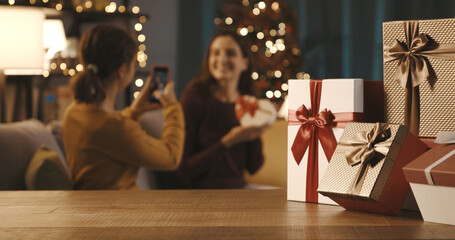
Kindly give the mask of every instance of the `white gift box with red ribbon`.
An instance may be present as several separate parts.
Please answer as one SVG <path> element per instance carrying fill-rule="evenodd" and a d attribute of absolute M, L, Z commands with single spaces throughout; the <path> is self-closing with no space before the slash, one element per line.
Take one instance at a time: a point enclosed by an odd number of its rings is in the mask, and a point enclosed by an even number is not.
<path fill-rule="evenodd" d="M 318 184 L 329 162 L 338 141 L 344 131 L 343 126 L 350 121 L 360 121 L 363 110 L 363 79 L 324 79 L 322 80 L 288 80 L 289 87 L 288 104 L 289 108 L 288 125 L 287 182 L 287 200 L 332 204 L 337 204 L 329 198 L 317 193 Z"/>
<path fill-rule="evenodd" d="M 249 95 L 241 95 L 237 100 L 235 106 L 235 112 L 236 116 L 239 121 L 240 125 L 245 127 L 252 126 L 258 126 L 271 125 L 275 122 L 277 114 L 276 108 L 274 104 L 270 101 L 266 99 L 257 99 L 256 97 Z"/>

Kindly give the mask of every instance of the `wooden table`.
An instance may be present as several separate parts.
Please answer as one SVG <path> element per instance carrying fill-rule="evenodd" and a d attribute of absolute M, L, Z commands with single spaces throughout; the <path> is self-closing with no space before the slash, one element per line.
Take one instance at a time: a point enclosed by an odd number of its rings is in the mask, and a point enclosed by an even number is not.
<path fill-rule="evenodd" d="M 286 201 L 286 190 L 176 190 L 132 191 L 0 191 L 0 239 L 183 239 L 338 239 L 444 239 L 455 238 L 455 226 L 423 222 L 418 212 L 404 211 L 397 217 L 347 211 L 338 206 L 323 205 Z"/>

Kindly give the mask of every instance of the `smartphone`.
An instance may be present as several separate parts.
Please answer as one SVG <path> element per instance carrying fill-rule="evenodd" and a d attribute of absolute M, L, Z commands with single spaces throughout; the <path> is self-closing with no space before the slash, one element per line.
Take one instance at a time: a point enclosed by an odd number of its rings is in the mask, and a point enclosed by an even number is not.
<path fill-rule="evenodd" d="M 170 70 L 168 66 L 153 66 L 151 73 L 150 73 L 152 77 L 150 87 L 150 93 L 149 98 L 151 102 L 159 102 L 159 101 L 158 97 L 153 95 L 153 92 L 157 90 L 162 91 L 169 80 L 169 76 Z"/>

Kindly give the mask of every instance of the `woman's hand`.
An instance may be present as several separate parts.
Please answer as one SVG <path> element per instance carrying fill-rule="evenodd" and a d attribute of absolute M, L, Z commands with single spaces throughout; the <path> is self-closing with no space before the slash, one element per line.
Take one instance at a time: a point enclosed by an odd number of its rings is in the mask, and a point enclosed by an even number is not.
<path fill-rule="evenodd" d="M 175 95 L 174 86 L 175 85 L 173 81 L 169 81 L 164 88 L 164 90 L 162 93 L 158 91 L 155 91 L 155 93 L 153 93 L 158 95 L 158 98 L 162 106 L 165 107 L 170 104 L 177 102 L 176 93 Z"/>
<path fill-rule="evenodd" d="M 156 103 L 151 103 L 149 99 L 150 91 L 150 85 L 152 80 L 152 76 L 149 76 L 141 91 L 137 97 L 132 103 L 130 107 L 132 111 L 134 119 L 138 119 L 145 111 L 156 109 L 161 107 L 160 104 Z"/>
<path fill-rule="evenodd" d="M 266 126 L 251 126 L 247 127 L 239 126 L 234 127 L 224 136 L 223 136 L 221 140 L 222 144 L 226 146 L 226 147 L 230 147 L 235 144 L 247 141 L 251 141 L 259 137 L 264 131 L 270 127 L 269 125 L 264 125 Z"/>

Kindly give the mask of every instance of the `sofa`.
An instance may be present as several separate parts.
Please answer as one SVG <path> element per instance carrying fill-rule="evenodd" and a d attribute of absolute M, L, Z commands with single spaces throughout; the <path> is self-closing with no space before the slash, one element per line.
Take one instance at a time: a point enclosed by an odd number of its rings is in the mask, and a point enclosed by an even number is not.
<path fill-rule="evenodd" d="M 0 190 L 66 190 L 71 189 L 71 174 L 65 156 L 61 130 L 61 121 L 53 121 L 45 125 L 44 123 L 36 119 L 31 119 L 12 123 L 4 123 L 0 124 Z M 161 110 L 154 110 L 144 114 L 139 121 L 145 131 L 150 135 L 158 138 L 161 137 L 163 123 L 164 118 Z M 141 189 L 152 189 L 159 188 L 156 183 L 153 171 L 147 169 L 141 168 L 137 179 L 137 183 Z"/>

